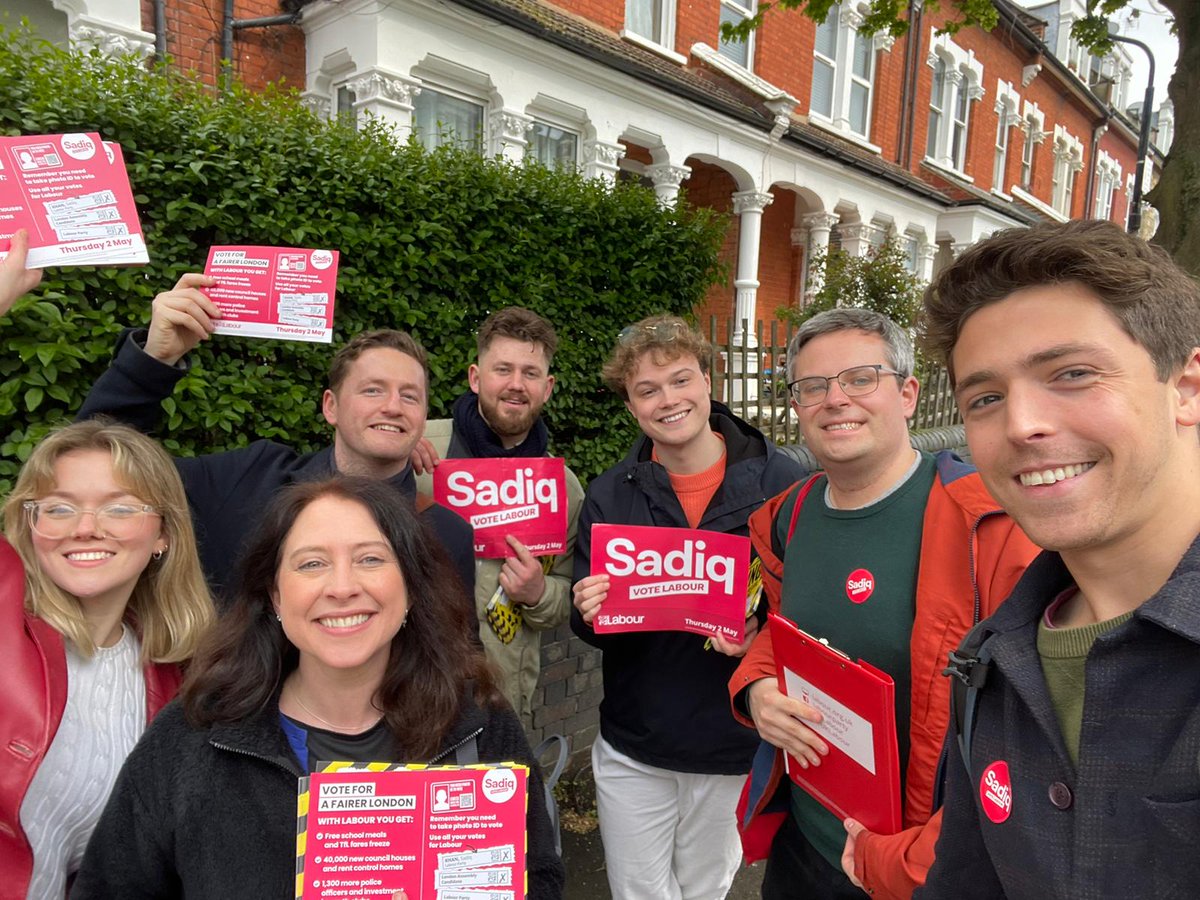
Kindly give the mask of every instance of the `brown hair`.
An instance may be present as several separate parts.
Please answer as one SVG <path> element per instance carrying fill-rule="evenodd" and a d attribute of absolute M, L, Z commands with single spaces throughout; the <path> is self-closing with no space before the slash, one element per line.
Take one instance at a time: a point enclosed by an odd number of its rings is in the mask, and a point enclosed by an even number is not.
<path fill-rule="evenodd" d="M 551 365 L 558 346 L 557 336 L 554 328 L 549 321 L 533 311 L 518 307 L 507 307 L 492 314 L 481 325 L 477 333 L 477 359 L 481 359 L 495 338 L 504 337 L 541 347 L 546 358 L 547 368 Z"/>
<path fill-rule="evenodd" d="M 1105 221 L 1078 220 L 1065 223 L 1042 223 L 1031 228 L 1002 231 L 968 249 L 936 278 L 926 291 L 921 329 L 923 347 L 951 366 L 951 355 L 966 320 L 980 309 L 1025 288 L 1071 282 L 1088 288 L 1118 321 L 1125 332 L 1150 354 L 1159 377 L 1164 380 L 1188 359 L 1193 348 L 1200 346 L 1200 286 L 1163 251 Z"/>
<path fill-rule="evenodd" d="M 702 374 L 708 375 L 713 350 L 711 344 L 682 318 L 667 314 L 658 314 L 646 318 L 622 330 L 615 346 L 601 373 L 605 384 L 624 400 L 629 400 L 626 382 L 636 369 L 643 355 L 651 353 L 656 364 L 664 364 L 690 354 L 697 359 Z"/>
<path fill-rule="evenodd" d="M 378 348 L 393 349 L 412 357 L 420 364 L 424 373 L 427 389 L 429 385 L 429 371 L 427 354 L 422 345 L 406 332 L 392 329 L 381 329 L 357 334 L 336 353 L 331 364 L 329 374 L 329 389 L 336 393 L 347 376 L 352 363 L 366 351 Z"/>
<path fill-rule="evenodd" d="M 111 454 L 114 479 L 126 490 L 158 512 L 167 549 L 159 561 L 152 558 L 139 577 L 126 606 L 126 617 L 140 637 L 143 662 L 178 663 L 190 659 L 216 613 L 200 566 L 189 509 L 180 477 L 172 459 L 156 441 L 126 426 L 96 419 L 69 425 L 52 432 L 38 444 L 22 468 L 14 488 L 4 506 L 4 531 L 24 563 L 26 581 L 25 608 L 67 638 L 82 655 L 91 656 L 96 648 L 78 599 L 55 584 L 41 569 L 34 551 L 29 517 L 22 503 L 40 499 L 55 488 L 54 466 L 61 457 L 72 452 L 101 451 Z"/>
<path fill-rule="evenodd" d="M 455 718 L 466 686 L 473 686 L 477 700 L 491 704 L 502 702 L 482 650 L 470 640 L 474 623 L 467 619 L 474 602 L 451 594 L 466 591 L 439 542 L 417 517 L 410 501 L 385 482 L 369 478 L 340 476 L 328 480 L 291 485 L 275 495 L 242 561 L 230 606 L 199 651 L 180 693 L 186 715 L 194 726 L 239 722 L 261 713 L 281 689 L 285 678 L 298 666 L 299 654 L 276 620 L 272 600 L 284 544 L 298 515 L 316 500 L 330 496 L 360 503 L 370 514 L 396 555 L 408 596 L 407 620 L 393 638 L 386 670 L 376 697 L 402 759 L 427 759 L 437 752 Z"/>

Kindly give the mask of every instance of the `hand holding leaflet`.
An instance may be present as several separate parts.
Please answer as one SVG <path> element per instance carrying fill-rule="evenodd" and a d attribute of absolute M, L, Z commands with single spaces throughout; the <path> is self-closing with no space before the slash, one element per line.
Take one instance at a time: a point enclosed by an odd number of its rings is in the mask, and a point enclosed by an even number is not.
<path fill-rule="evenodd" d="M 873 832 L 892 835 L 901 828 L 900 777 L 895 717 L 895 689 L 891 677 L 860 659 L 856 664 L 849 657 L 799 629 L 787 619 L 772 613 L 769 618 L 780 690 L 820 711 L 821 720 L 809 726 L 824 739 L 829 751 L 818 766 L 802 765 L 789 755 L 786 760 L 789 777 L 840 819 L 853 817 Z"/>

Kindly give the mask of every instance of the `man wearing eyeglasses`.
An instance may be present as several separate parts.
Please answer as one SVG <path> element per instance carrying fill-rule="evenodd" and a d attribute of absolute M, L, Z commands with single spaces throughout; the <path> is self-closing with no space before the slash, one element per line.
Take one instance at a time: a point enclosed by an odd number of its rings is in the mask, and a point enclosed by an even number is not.
<path fill-rule="evenodd" d="M 776 496 L 750 517 L 750 529 L 771 608 L 849 655 L 886 671 L 895 681 L 897 735 L 903 779 L 904 830 L 896 835 L 870 834 L 852 820 L 841 821 L 783 775 L 783 749 L 805 766 L 819 766 L 830 748 L 812 727 L 822 722 L 818 710 L 778 690 L 769 626 L 761 631 L 729 684 L 736 716 L 756 728 L 764 742 L 755 760 L 743 822 L 743 845 L 748 859 L 767 857 L 762 897 L 851 898 L 863 896 L 908 898 L 928 871 L 941 820 L 932 808 L 937 761 L 948 722 L 948 683 L 940 674 L 949 653 L 974 622 L 1000 604 L 1036 550 L 989 496 L 974 470 L 948 451 L 935 456 L 912 449 L 907 428 L 919 397 L 911 338 L 893 322 L 874 311 L 848 308 L 823 312 L 801 325 L 788 351 L 789 394 L 806 442 L 824 471 Z"/>

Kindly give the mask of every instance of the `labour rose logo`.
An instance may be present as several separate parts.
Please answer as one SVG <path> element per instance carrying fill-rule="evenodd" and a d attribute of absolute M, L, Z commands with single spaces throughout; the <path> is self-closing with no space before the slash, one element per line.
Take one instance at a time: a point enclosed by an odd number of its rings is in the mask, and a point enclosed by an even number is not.
<path fill-rule="evenodd" d="M 845 588 L 847 597 L 854 603 L 859 604 L 864 603 L 873 593 L 875 586 L 874 577 L 868 570 L 860 568 L 855 570 L 848 576 Z"/>
<path fill-rule="evenodd" d="M 1013 793 L 1007 763 L 1003 761 L 996 761 L 986 768 L 980 780 L 980 795 L 982 807 L 989 820 L 996 824 L 1003 823 L 1011 814 L 1013 799 Z"/>

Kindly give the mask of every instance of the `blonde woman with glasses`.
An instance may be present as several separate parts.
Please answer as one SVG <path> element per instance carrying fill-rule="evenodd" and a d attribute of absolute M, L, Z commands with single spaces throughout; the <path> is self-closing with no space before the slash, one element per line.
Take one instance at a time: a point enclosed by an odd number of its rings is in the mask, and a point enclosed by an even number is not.
<path fill-rule="evenodd" d="M 156 442 L 125 426 L 95 421 L 73 424 L 49 435 L 32 453 L 3 509 L 7 543 L 0 539 L 0 721 L 0 869 L 5 875 L 3 897 L 63 899 L 124 759 L 152 719 L 175 694 L 181 679 L 179 665 L 189 658 L 215 613 L 201 570 L 183 488 L 171 458 Z"/>

